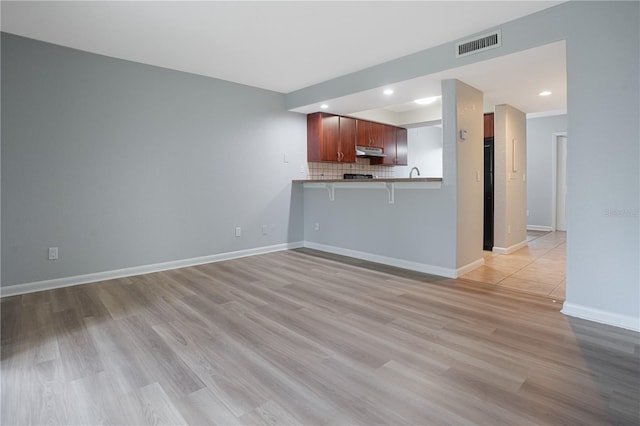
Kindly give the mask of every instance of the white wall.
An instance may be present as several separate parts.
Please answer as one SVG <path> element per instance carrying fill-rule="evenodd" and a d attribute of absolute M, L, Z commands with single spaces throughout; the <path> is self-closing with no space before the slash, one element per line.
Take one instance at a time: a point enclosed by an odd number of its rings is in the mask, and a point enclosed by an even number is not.
<path fill-rule="evenodd" d="M 397 114 L 397 125 L 401 126 L 418 125 L 431 123 L 442 119 L 442 110 L 441 99 L 440 99 L 431 105 L 403 112 Z"/>
<path fill-rule="evenodd" d="M 412 167 L 418 167 L 421 177 L 442 177 L 443 151 L 443 145 L 442 126 L 437 126 L 417 127 L 408 129 L 408 166 L 395 166 L 394 171 L 395 177 L 408 177 Z M 413 176 L 417 176 L 415 172 Z"/>
<path fill-rule="evenodd" d="M 527 172 L 526 149 L 526 117 L 524 113 L 509 105 L 496 105 L 494 119 L 494 156 L 495 160 L 494 193 L 494 251 L 505 253 L 510 253 L 526 243 L 526 211 L 527 187 L 526 180 Z"/>
<path fill-rule="evenodd" d="M 282 94 L 189 74 L 105 57 L 2 33 L 2 286 L 10 286 L 271 246 L 302 241 L 302 201 L 293 194 L 291 180 L 300 177 L 299 166 L 306 163 L 306 118 L 286 111 Z M 47 261 L 47 247 L 59 246 L 60 260 Z M 235 226 L 243 227 L 242 238 L 234 237 Z M 269 226 L 269 235 L 262 235 L 261 225 Z M 284 151 L 289 154 L 289 163 L 283 163 Z"/>
<path fill-rule="evenodd" d="M 457 200 L 456 254 L 457 268 L 477 267 L 483 265 L 483 236 L 484 140 L 483 93 L 478 90 L 460 81 L 454 80 L 443 81 L 443 136 L 445 143 L 454 145 L 456 150 Z M 452 91 L 455 96 L 455 115 L 451 114 L 449 103 Z M 466 136 L 463 140 L 460 135 L 461 130 L 466 132 Z"/>
<path fill-rule="evenodd" d="M 552 175 L 553 171 L 552 160 L 552 134 L 567 131 L 567 114 L 560 115 L 527 119 L 527 207 L 529 214 L 526 225 L 541 228 L 552 228 Z"/>

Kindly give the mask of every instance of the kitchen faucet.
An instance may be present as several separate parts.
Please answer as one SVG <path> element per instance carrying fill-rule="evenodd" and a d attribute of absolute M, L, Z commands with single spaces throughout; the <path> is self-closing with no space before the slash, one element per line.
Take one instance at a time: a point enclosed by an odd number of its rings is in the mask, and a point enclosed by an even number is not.
<path fill-rule="evenodd" d="M 420 176 L 420 172 L 418 168 L 419 167 L 413 167 L 410 172 L 410 176 L 408 177 L 412 178 L 412 175 L 414 170 L 416 171 L 418 176 Z"/>

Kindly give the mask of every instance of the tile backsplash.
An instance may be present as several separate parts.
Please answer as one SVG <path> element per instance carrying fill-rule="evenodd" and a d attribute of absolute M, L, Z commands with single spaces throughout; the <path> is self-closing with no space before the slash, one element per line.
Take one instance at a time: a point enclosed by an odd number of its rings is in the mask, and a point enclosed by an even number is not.
<path fill-rule="evenodd" d="M 370 174 L 377 178 L 394 178 L 394 166 L 389 166 L 371 165 L 369 158 L 357 158 L 355 163 L 308 162 L 308 168 L 309 172 L 308 179 L 342 179 L 345 173 L 362 174 Z"/>

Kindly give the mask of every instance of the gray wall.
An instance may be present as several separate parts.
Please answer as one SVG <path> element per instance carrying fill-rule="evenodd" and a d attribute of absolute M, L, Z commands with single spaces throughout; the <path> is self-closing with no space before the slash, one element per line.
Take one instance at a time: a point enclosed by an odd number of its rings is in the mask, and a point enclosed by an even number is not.
<path fill-rule="evenodd" d="M 261 245 L 261 236 L 234 240 L 230 235 L 235 224 L 250 230 L 257 221 L 273 218 L 276 229 L 271 238 L 278 242 L 298 240 L 292 222 L 301 216 L 291 212 L 289 181 L 304 156 L 304 120 L 284 112 L 284 103 L 291 108 L 353 93 L 566 39 L 569 125 L 568 180 L 567 304 L 577 306 L 595 315 L 604 314 L 636 320 L 640 317 L 639 136 L 640 97 L 639 66 L 640 6 L 638 2 L 567 2 L 500 26 L 503 37 L 502 47 L 459 59 L 454 58 L 455 41 L 283 96 L 204 78 L 99 57 L 2 36 L 2 236 L 3 284 L 7 284 L 207 254 Z M 441 210 L 438 198 L 429 198 L 419 216 L 410 215 L 403 225 L 410 230 L 422 220 L 443 218 L 444 222 L 433 226 L 433 232 L 448 231 L 449 212 Z M 282 153 L 264 156 L 262 149 L 273 146 L 291 150 L 292 163 L 276 165 Z M 60 245 L 62 260 L 51 263 L 45 261 L 47 245 Z M 242 171 L 256 165 L 256 171 Z"/>
<path fill-rule="evenodd" d="M 574 0 L 501 25 L 503 46 L 458 60 L 454 56 L 455 41 L 294 92 L 287 96 L 287 105 L 292 108 L 432 73 L 562 40 L 567 40 L 568 124 L 569 143 L 568 154 L 568 179 L 567 304 L 581 309 L 589 317 L 623 318 L 628 323 L 640 318 L 640 236 L 638 211 L 640 186 L 639 165 L 639 118 L 640 112 L 639 65 L 640 2 L 583 2 Z"/>
<path fill-rule="evenodd" d="M 306 163 L 306 117 L 285 111 L 283 95 L 214 79 L 118 60 L 47 44 L 2 33 L 2 286 L 6 286 L 203 256 L 303 240 L 301 195 L 292 203 L 291 180 L 300 177 L 299 166 Z M 47 261 L 48 246 L 60 247 L 60 260 Z M 234 238 L 235 226 L 243 227 L 242 238 Z M 271 227 L 268 235 L 262 236 L 261 224 Z M 289 156 L 289 163 L 282 162 L 285 151 Z"/>
<path fill-rule="evenodd" d="M 416 263 L 425 266 L 446 269 L 448 273 L 453 275 L 457 269 L 482 259 L 482 181 L 476 181 L 476 171 L 481 171 L 483 166 L 483 134 L 482 93 L 458 80 L 447 80 L 442 82 L 443 109 L 443 181 L 441 189 L 395 190 L 395 204 L 389 204 L 385 189 L 336 189 L 334 201 L 330 201 L 326 189 L 305 188 L 304 198 L 305 242 L 322 245 L 324 249 L 339 252 L 344 250 Z M 468 141 L 458 141 L 458 127 L 468 129 Z"/>
<path fill-rule="evenodd" d="M 335 189 L 335 201 L 330 201 L 326 190 L 318 189 L 304 189 L 304 226 L 306 242 L 320 244 L 334 248 L 351 250 L 371 255 L 382 256 L 451 270 L 455 269 L 455 242 L 451 237 L 455 232 L 455 187 L 444 184 L 442 189 L 406 190 L 395 190 L 395 204 L 389 204 L 386 189 Z M 317 222 L 321 228 L 316 231 L 314 227 Z"/>
<path fill-rule="evenodd" d="M 552 227 L 552 134 L 567 131 L 567 115 L 553 116 L 527 119 L 527 207 L 529 214 L 526 225 L 533 226 Z"/>
<path fill-rule="evenodd" d="M 640 140 L 640 65 L 640 2 L 600 3 L 579 3 L 574 7 L 579 18 L 570 24 L 571 32 L 567 47 L 568 91 L 567 200 L 567 300 L 573 304 L 616 313 L 633 318 L 637 328 L 640 315 L 640 272 L 639 215 L 640 175 L 639 170 Z"/>
<path fill-rule="evenodd" d="M 405 190 L 395 190 L 395 204 L 389 204 L 386 191 L 382 189 L 336 189 L 335 201 L 330 201 L 326 190 L 304 189 L 304 232 L 305 242 L 319 244 L 338 252 L 344 249 L 361 253 L 406 261 L 448 270 L 452 275 L 457 267 L 456 260 L 457 182 L 456 143 L 455 130 L 451 130 L 449 138 L 443 138 L 443 180 L 441 189 Z M 443 98 L 448 99 L 442 113 L 446 121 L 455 127 L 457 118 L 456 80 L 443 82 Z M 319 230 L 314 229 L 316 223 L 320 225 Z"/>

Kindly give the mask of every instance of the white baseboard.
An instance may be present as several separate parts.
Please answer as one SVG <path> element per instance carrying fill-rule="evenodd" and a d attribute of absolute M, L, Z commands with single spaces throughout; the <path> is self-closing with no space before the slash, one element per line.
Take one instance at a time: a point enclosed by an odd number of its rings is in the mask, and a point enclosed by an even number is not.
<path fill-rule="evenodd" d="M 303 247 L 303 242 L 296 242 L 294 243 L 286 243 L 212 255 L 200 257 L 139 266 L 115 270 L 34 282 L 15 285 L 4 287 L 0 287 L 0 297 L 4 297 L 23 294 L 52 289 L 132 276 L 210 263 L 291 249 Z"/>
<path fill-rule="evenodd" d="M 563 314 L 588 320 L 618 327 L 635 331 L 640 331 L 640 319 L 638 318 L 614 313 L 565 302 L 561 311 Z"/>
<path fill-rule="evenodd" d="M 534 231 L 544 231 L 549 232 L 553 230 L 554 229 L 550 226 L 532 225 L 527 225 L 526 228 L 527 230 Z"/>
<path fill-rule="evenodd" d="M 456 270 L 456 274 L 457 274 L 456 278 L 484 265 L 485 264 L 484 259 L 485 258 L 480 258 L 475 261 L 461 267 Z"/>
<path fill-rule="evenodd" d="M 505 248 L 494 246 L 492 250 L 494 252 L 500 254 L 509 254 L 514 252 L 522 248 L 527 246 L 528 244 L 527 240 L 525 240 L 521 242 Z"/>
<path fill-rule="evenodd" d="M 328 245 L 305 241 L 303 246 L 305 247 L 331 253 L 355 258 L 414 271 L 450 278 L 457 278 L 457 272 L 455 269 L 447 268 L 389 257 Z"/>

